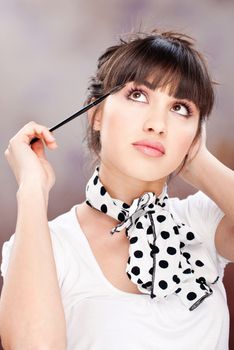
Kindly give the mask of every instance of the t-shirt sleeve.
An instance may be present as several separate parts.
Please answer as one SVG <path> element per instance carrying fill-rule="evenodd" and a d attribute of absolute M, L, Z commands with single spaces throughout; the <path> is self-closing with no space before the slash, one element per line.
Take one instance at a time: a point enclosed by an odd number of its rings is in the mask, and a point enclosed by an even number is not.
<path fill-rule="evenodd" d="M 52 224 L 49 223 L 53 253 L 55 261 L 57 276 L 60 288 L 62 287 L 63 282 L 65 275 L 65 267 L 64 263 L 65 259 L 64 260 L 65 249 L 64 249 L 62 240 L 54 229 Z M 1 276 L 5 279 L 9 263 L 12 250 L 14 243 L 15 238 L 15 234 L 13 234 L 8 241 L 7 241 L 3 244 L 2 251 L 1 273 Z"/>
<path fill-rule="evenodd" d="M 230 261 L 218 253 L 215 246 L 215 233 L 218 226 L 221 220 L 225 216 L 224 212 L 220 209 L 216 203 L 204 193 L 201 191 L 199 191 L 194 194 L 189 196 L 185 199 L 181 200 L 177 199 L 177 204 L 176 206 L 181 215 L 181 217 L 185 216 L 186 220 L 191 227 L 195 227 L 208 247 L 211 252 L 215 253 L 219 263 L 224 268 Z"/>

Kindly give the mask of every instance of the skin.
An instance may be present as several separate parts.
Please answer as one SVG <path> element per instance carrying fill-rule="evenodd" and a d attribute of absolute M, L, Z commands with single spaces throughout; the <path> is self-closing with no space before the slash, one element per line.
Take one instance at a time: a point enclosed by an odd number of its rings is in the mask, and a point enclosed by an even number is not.
<path fill-rule="evenodd" d="M 186 155 L 188 155 L 187 163 L 179 175 L 186 181 L 209 196 L 220 208 L 224 212 L 224 216 L 216 228 L 215 237 L 215 245 L 218 253 L 229 260 L 234 262 L 234 172 L 223 164 L 206 148 L 206 126 L 203 125 L 201 134 L 197 140 L 195 139 L 199 118 L 199 112 L 195 105 L 189 101 L 192 112 L 189 118 L 184 117 L 183 108 L 178 111 L 178 101 L 167 94 L 167 90 L 163 91 L 159 90 L 154 91 L 145 86 L 139 88 L 143 88 L 143 94 L 131 95 L 131 99 L 126 99 L 126 91 L 131 83 L 122 90 L 116 94 L 109 97 L 102 108 L 95 115 L 94 129 L 100 131 L 102 147 L 101 152 L 100 178 L 112 197 L 119 198 L 129 204 L 147 190 L 160 194 L 169 174 L 176 170 Z M 166 151 L 162 158 L 151 158 L 140 153 L 132 147 L 132 143 L 144 139 L 160 141 L 164 146 Z M 175 104 L 177 104 L 177 110 L 175 111 Z M 114 158 L 112 153 L 114 148 Z M 90 112 L 90 120 L 92 116 Z"/>
<path fill-rule="evenodd" d="M 103 105 L 96 114 L 94 128 L 101 131 L 102 144 L 100 175 L 102 182 L 113 197 L 120 198 L 128 203 L 146 191 L 153 191 L 157 194 L 160 194 L 168 174 L 176 169 L 187 153 L 188 161 L 180 175 L 184 180 L 205 193 L 224 211 L 225 215 L 217 227 L 215 235 L 215 243 L 217 251 L 229 260 L 234 261 L 234 172 L 223 164 L 207 149 L 205 127 L 199 139 L 194 143 L 194 137 L 197 129 L 198 119 L 198 112 L 195 107 L 193 116 L 188 119 L 171 111 L 173 97 L 167 95 L 165 91 L 153 91 L 148 88 L 144 87 L 149 95 L 149 103 L 139 96 L 140 102 L 131 101 L 127 100 L 123 90 L 113 95 L 109 96 Z M 30 122 L 21 129 L 10 141 L 5 155 L 11 167 L 20 188 L 25 184 L 38 184 L 43 190 L 47 202 L 48 200 L 49 192 L 55 181 L 53 169 L 46 158 L 44 150 L 45 146 L 52 150 L 58 147 L 54 138 L 47 128 L 34 122 Z M 131 143 L 148 137 L 160 141 L 165 145 L 166 153 L 162 158 L 150 158 L 135 150 Z M 92 215 L 94 219 L 103 213 L 95 213 L 83 202 L 79 207 L 81 221 L 85 222 Z M 101 219 L 113 228 L 113 219 L 106 216 Z M 42 139 L 29 148 L 30 140 L 36 136 Z M 144 166 L 139 167 L 139 162 L 144 162 Z M 111 152 L 112 148 L 115 152 L 114 158 Z M 155 164 L 160 163 L 160 169 Z M 110 117 L 114 125 L 110 124 Z M 88 119 L 92 118 L 91 112 Z M 128 125 L 127 129 L 122 127 Z"/>
<path fill-rule="evenodd" d="M 199 119 L 199 112 L 195 107 L 189 119 L 180 113 L 179 101 L 168 95 L 166 90 L 152 90 L 147 87 L 140 87 L 148 93 L 143 97 L 139 94 L 126 98 L 126 88 L 109 97 L 95 115 L 94 129 L 100 130 L 102 144 L 100 174 L 101 181 L 113 197 L 119 198 L 128 203 L 148 190 L 160 194 L 168 175 L 180 165 L 187 153 L 189 161 L 181 174 L 183 179 L 208 195 L 221 209 L 225 214 L 215 231 L 215 245 L 218 252 L 229 260 L 234 262 L 234 172 L 223 164 L 207 149 L 205 139 L 205 129 L 196 143 L 194 141 Z M 52 150 L 57 147 L 55 139 L 45 126 L 32 122 L 23 127 L 11 140 L 5 154 L 20 187 L 17 194 L 19 210 L 16 233 L 17 241 L 10 262 L 8 274 L 1 297 L 0 318 L 1 335 L 7 348 L 27 348 L 24 344 L 52 344 L 49 348 L 66 349 L 65 323 L 53 256 L 47 219 L 47 208 L 49 193 L 55 181 L 54 171 L 46 158 L 44 151 L 45 146 Z M 116 287 L 129 293 L 139 293 L 138 289 L 128 278 L 125 272 L 129 243 L 123 231 L 113 236 L 107 234 L 116 223 L 114 219 L 89 207 L 84 201 L 77 208 L 77 216 L 82 229 L 88 240 L 94 255 L 104 275 Z M 164 145 L 166 152 L 161 158 L 152 158 L 140 152 L 133 147 L 132 143 L 144 139 L 160 141 Z M 42 138 L 30 148 L 30 140 L 35 137 Z M 33 315 L 37 315 L 37 320 L 31 323 Z M 25 260 L 30 262 L 25 270 Z M 34 327 L 28 331 L 28 324 Z M 17 289 L 17 299 L 14 293 Z M 4 320 L 9 319 L 8 325 Z"/>
<path fill-rule="evenodd" d="M 193 142 L 197 130 L 199 118 L 199 112 L 193 102 L 188 101 L 191 107 L 192 113 L 189 117 L 185 107 L 180 104 L 183 100 L 178 100 L 173 97 L 168 95 L 166 91 L 156 90 L 152 90 L 144 85 L 138 86 L 139 91 L 132 92 L 129 97 L 129 89 L 135 88 L 133 83 L 128 83 L 121 91 L 108 97 L 102 109 L 97 112 L 95 118 L 94 129 L 100 131 L 102 148 L 101 151 L 100 177 L 112 197 L 119 198 L 130 204 L 134 198 L 137 198 L 145 192 L 150 191 L 160 194 L 169 174 L 176 170 L 183 160 Z M 165 149 L 165 154 L 161 157 L 154 157 L 146 155 L 142 153 L 131 144 L 144 139 L 161 142 Z"/>

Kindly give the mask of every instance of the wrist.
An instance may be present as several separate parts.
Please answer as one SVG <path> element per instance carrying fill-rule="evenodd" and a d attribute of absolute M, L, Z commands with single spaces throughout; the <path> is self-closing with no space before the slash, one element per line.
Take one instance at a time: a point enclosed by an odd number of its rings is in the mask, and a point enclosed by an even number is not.
<path fill-rule="evenodd" d="M 207 164 L 212 157 L 214 157 L 210 151 L 205 147 L 196 154 L 193 159 L 189 160 L 189 161 L 186 167 L 185 165 L 185 170 L 194 174 L 196 174 L 199 176 L 201 173 L 201 169 L 202 169 L 207 166 Z"/>
<path fill-rule="evenodd" d="M 200 150 L 193 159 L 192 158 L 184 168 L 181 174 L 183 179 L 190 184 L 199 190 L 203 190 L 204 185 L 207 181 L 207 170 L 209 173 L 209 168 L 213 167 L 214 160 L 215 158 L 211 152 L 206 148 Z"/>
<path fill-rule="evenodd" d="M 47 208 L 49 196 L 49 191 L 45 189 L 42 185 L 39 185 L 35 184 L 35 181 L 27 181 L 29 182 L 21 183 L 16 194 L 16 199 L 17 197 L 18 202 L 25 201 L 32 201 L 32 203 L 39 200 L 44 202 Z"/>

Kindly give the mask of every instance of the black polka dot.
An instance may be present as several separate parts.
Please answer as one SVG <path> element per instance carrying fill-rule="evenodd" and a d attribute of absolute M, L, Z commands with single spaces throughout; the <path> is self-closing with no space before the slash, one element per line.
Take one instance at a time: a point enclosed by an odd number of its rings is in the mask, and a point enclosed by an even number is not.
<path fill-rule="evenodd" d="M 193 233 L 194 232 L 188 232 L 186 236 L 188 241 L 189 239 L 190 241 L 194 239 L 195 237 Z"/>
<path fill-rule="evenodd" d="M 179 233 L 178 227 L 176 226 L 174 226 L 173 229 L 175 234 L 178 235 Z"/>
<path fill-rule="evenodd" d="M 203 290 L 207 290 L 207 289 L 206 285 L 202 284 L 201 283 L 200 288 Z"/>
<path fill-rule="evenodd" d="M 107 206 L 104 204 L 103 204 L 100 209 L 102 209 L 100 210 L 104 213 L 107 213 Z"/>
<path fill-rule="evenodd" d="M 129 207 L 129 205 L 127 203 L 123 203 L 122 207 L 126 209 L 130 208 Z"/>
<path fill-rule="evenodd" d="M 167 268 L 169 264 L 168 263 L 166 260 L 163 260 L 159 261 L 159 266 L 162 268 Z"/>
<path fill-rule="evenodd" d="M 127 263 L 130 264 L 131 257 L 129 256 Z"/>
<path fill-rule="evenodd" d="M 136 226 L 137 229 L 143 229 L 142 223 L 140 222 L 138 222 Z"/>
<path fill-rule="evenodd" d="M 198 283 L 205 284 L 206 283 L 206 279 L 203 277 L 198 277 L 200 278 L 196 279 L 197 284 Z"/>
<path fill-rule="evenodd" d="M 175 255 L 176 253 L 176 249 L 173 247 L 168 247 L 167 249 L 167 253 L 170 255 Z"/>
<path fill-rule="evenodd" d="M 91 203 L 87 200 L 86 199 L 86 204 L 90 206 L 91 207 L 92 207 Z"/>
<path fill-rule="evenodd" d="M 189 292 L 187 295 L 187 299 L 191 301 L 195 299 L 196 299 L 197 296 L 196 293 L 192 292 Z"/>
<path fill-rule="evenodd" d="M 104 187 L 102 186 L 100 190 L 100 193 L 103 197 L 105 195 L 106 191 Z"/>
<path fill-rule="evenodd" d="M 170 236 L 169 232 L 166 231 L 162 231 L 161 233 L 161 237 L 164 239 L 168 239 Z"/>
<path fill-rule="evenodd" d="M 120 221 L 124 221 L 125 217 L 126 216 L 122 213 L 119 213 L 118 216 L 118 220 Z"/>
<path fill-rule="evenodd" d="M 157 221 L 161 223 L 162 222 L 166 220 L 166 217 L 163 215 L 158 215 L 157 217 Z"/>
<path fill-rule="evenodd" d="M 177 284 L 181 283 L 180 282 L 180 280 L 178 276 L 177 275 L 173 275 L 173 281 Z"/>
<path fill-rule="evenodd" d="M 127 271 L 127 275 L 130 280 L 131 280 L 131 276 Z"/>
<path fill-rule="evenodd" d="M 159 282 L 159 287 L 164 290 L 168 287 L 168 285 L 166 281 L 162 280 Z"/>
<path fill-rule="evenodd" d="M 147 230 L 147 234 L 153 234 L 153 231 L 152 226 L 149 226 Z"/>
<path fill-rule="evenodd" d="M 154 254 L 160 253 L 159 252 L 159 248 L 156 246 L 152 244 L 149 244 L 151 249 L 152 249 L 151 253 Z"/>
<path fill-rule="evenodd" d="M 132 237 L 130 240 L 130 244 L 133 244 L 137 242 L 138 241 L 138 237 Z"/>
<path fill-rule="evenodd" d="M 135 276 L 136 274 L 136 276 L 140 274 L 140 268 L 136 266 L 134 266 L 131 271 Z"/>
<path fill-rule="evenodd" d="M 204 266 L 204 263 L 202 261 L 198 260 L 196 260 L 195 264 L 200 267 Z"/>
<path fill-rule="evenodd" d="M 147 282 L 143 284 L 142 283 L 142 287 L 147 289 L 148 288 L 152 286 L 152 282 L 150 281 L 148 282 Z"/>
<path fill-rule="evenodd" d="M 181 290 L 181 288 L 179 288 L 174 292 L 178 294 Z"/>
<path fill-rule="evenodd" d="M 149 274 L 153 275 L 153 268 L 152 266 L 149 270 Z"/>
<path fill-rule="evenodd" d="M 180 261 L 178 267 L 181 268 L 182 268 L 181 262 Z"/>
<path fill-rule="evenodd" d="M 142 284 L 143 282 L 139 277 L 137 281 L 138 284 Z"/>
<path fill-rule="evenodd" d="M 191 255 L 187 252 L 184 252 L 183 255 L 187 260 L 190 259 Z"/>
<path fill-rule="evenodd" d="M 149 205 L 148 207 L 151 209 L 154 208 L 154 204 L 152 203 L 150 204 Z"/>
<path fill-rule="evenodd" d="M 180 242 L 180 249 L 182 249 L 185 245 L 183 242 Z"/>
<path fill-rule="evenodd" d="M 143 252 L 139 250 L 138 250 L 134 252 L 134 256 L 137 258 L 142 258 L 143 256 Z"/>
<path fill-rule="evenodd" d="M 191 269 L 189 268 L 186 269 L 182 272 L 185 274 L 190 274 L 191 273 Z"/>
<path fill-rule="evenodd" d="M 97 185 L 98 180 L 98 176 L 96 176 L 93 181 L 94 185 Z"/>

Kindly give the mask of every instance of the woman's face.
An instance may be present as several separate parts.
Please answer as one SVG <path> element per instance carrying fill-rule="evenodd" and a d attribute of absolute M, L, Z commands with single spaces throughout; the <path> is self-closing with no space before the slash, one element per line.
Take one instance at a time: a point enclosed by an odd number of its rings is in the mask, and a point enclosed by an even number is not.
<path fill-rule="evenodd" d="M 136 85 L 133 81 L 126 84 L 124 88 L 118 92 L 108 97 L 100 110 L 96 113 L 94 127 L 95 130 L 100 130 L 101 144 L 101 162 L 110 169 L 117 170 L 126 175 L 144 181 L 154 181 L 165 178 L 178 168 L 187 153 L 195 137 L 199 121 L 199 112 L 194 103 L 187 100 L 180 100 L 168 95 L 167 90 L 151 89 L 148 82 L 142 85 Z M 160 144 L 164 150 L 163 152 L 158 151 L 149 147 L 152 143 L 159 143 L 153 146 L 160 147 Z M 146 146 L 142 145 L 138 144 L 143 142 Z"/>

